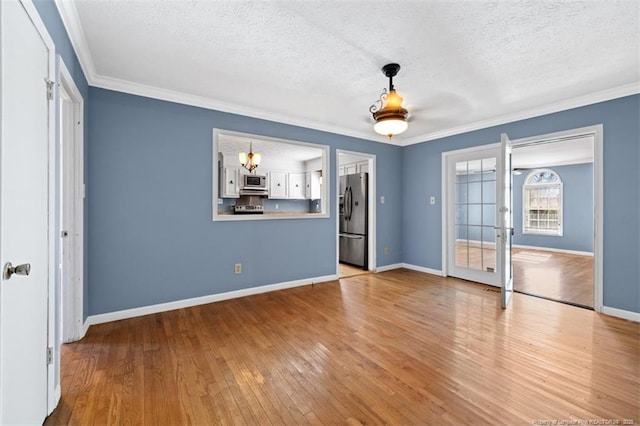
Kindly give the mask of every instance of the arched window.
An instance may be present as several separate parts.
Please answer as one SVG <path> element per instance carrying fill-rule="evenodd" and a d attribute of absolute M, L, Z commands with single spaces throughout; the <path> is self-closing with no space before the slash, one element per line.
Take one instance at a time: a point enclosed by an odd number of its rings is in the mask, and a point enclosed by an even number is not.
<path fill-rule="evenodd" d="M 538 234 L 545 235 L 562 236 L 562 228 L 563 184 L 558 174 L 552 170 L 548 169 L 537 169 L 528 174 L 524 182 L 523 193 L 523 234 Z"/>

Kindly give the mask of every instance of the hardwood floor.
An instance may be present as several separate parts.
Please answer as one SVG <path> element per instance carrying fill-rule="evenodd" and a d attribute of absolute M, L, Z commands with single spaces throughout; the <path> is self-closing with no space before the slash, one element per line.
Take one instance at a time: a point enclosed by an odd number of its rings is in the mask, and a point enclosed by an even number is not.
<path fill-rule="evenodd" d="M 369 271 L 363 269 L 355 266 L 343 263 L 339 263 L 338 268 L 339 278 L 345 278 L 363 274 L 369 273 Z"/>
<path fill-rule="evenodd" d="M 513 273 L 515 290 L 521 292 L 554 300 L 592 308 L 594 304 L 593 285 L 593 256 L 588 256 L 562 253 L 539 249 L 524 249 L 513 247 Z M 496 269 L 496 255 L 495 248 L 490 244 L 483 247 L 478 244 L 457 243 L 456 248 L 456 265 L 479 270 Z"/>
<path fill-rule="evenodd" d="M 485 286 L 401 269 L 253 296 L 93 326 L 82 341 L 64 345 L 62 353 L 62 400 L 45 424 L 149 424 L 254 424 L 532 424 L 538 420 L 584 420 L 607 419 L 640 421 L 640 325 L 578 308 L 516 293 L 509 310 L 499 308 L 499 293 L 487 291 Z"/>
<path fill-rule="evenodd" d="M 555 300 L 576 304 L 592 308 L 594 304 L 593 285 L 593 256 L 567 254 L 542 250 L 522 249 L 513 248 L 514 288 L 518 291 Z"/>

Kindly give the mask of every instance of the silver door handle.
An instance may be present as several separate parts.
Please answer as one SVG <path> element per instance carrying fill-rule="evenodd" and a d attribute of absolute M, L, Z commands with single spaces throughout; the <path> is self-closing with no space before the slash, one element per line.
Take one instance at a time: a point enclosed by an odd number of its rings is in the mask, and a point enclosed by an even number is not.
<path fill-rule="evenodd" d="M 339 237 L 350 239 L 362 239 L 363 237 L 363 236 L 347 234 L 339 234 Z"/>
<path fill-rule="evenodd" d="M 10 279 L 13 274 L 29 276 L 31 267 L 30 263 L 22 264 L 18 265 L 14 267 L 11 262 L 7 262 L 4 267 L 3 272 L 3 276 L 5 280 Z"/>

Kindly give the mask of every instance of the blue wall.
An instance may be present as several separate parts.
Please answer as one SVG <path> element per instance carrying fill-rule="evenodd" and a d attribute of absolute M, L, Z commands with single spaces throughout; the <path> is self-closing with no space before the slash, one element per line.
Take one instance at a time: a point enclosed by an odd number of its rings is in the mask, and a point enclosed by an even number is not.
<path fill-rule="evenodd" d="M 563 183 L 563 236 L 534 235 L 522 233 L 523 184 L 529 172 L 513 176 L 513 205 L 514 229 L 513 244 L 539 247 L 588 252 L 593 252 L 594 229 L 593 174 L 593 163 L 572 165 L 548 167 L 559 175 Z"/>
<path fill-rule="evenodd" d="M 512 140 L 599 124 L 603 124 L 604 132 L 603 141 L 604 157 L 603 162 L 604 184 L 604 252 L 603 256 L 604 292 L 604 306 L 640 313 L 640 201 L 640 119 L 640 94 L 613 100 L 444 138 L 404 147 L 402 152 L 403 194 L 403 262 L 438 270 L 442 270 L 441 241 L 441 213 L 440 196 L 436 205 L 429 205 L 429 195 L 441 195 L 441 154 L 448 151 L 499 142 L 501 132 L 506 132 Z"/>
<path fill-rule="evenodd" d="M 89 311 L 92 315 L 282 282 L 336 274 L 336 181 L 331 178 L 329 218 L 238 222 L 212 222 L 212 128 L 219 128 L 331 146 L 331 177 L 336 175 L 336 148 L 377 154 L 377 194 L 386 197 L 386 203 L 377 205 L 377 247 L 378 267 L 401 262 L 401 176 L 396 172 L 402 168 L 401 147 L 162 101 L 95 88 L 90 88 L 89 172 L 90 176 L 89 221 L 91 225 L 91 238 L 89 242 Z M 235 276 L 233 265 L 242 262 L 243 273 Z M 383 254 L 383 247 L 390 247 L 390 255 Z"/>

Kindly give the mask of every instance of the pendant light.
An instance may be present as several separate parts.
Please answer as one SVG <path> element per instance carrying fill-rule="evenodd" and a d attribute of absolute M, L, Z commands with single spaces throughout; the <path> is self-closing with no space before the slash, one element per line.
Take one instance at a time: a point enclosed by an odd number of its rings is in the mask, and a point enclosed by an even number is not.
<path fill-rule="evenodd" d="M 239 152 L 239 161 L 242 167 L 246 168 L 250 172 L 256 169 L 259 165 L 261 161 L 261 154 L 257 153 L 253 153 L 252 148 L 252 142 L 250 142 L 250 149 L 248 154 L 244 152 Z"/>
<path fill-rule="evenodd" d="M 389 78 L 389 91 L 385 88 L 380 96 L 380 99 L 373 104 L 369 109 L 375 121 L 374 129 L 377 133 L 387 136 L 391 139 L 395 135 L 403 133 L 408 127 L 407 118 L 408 120 L 408 111 L 402 105 L 403 98 L 396 93 L 393 83 L 393 77 L 396 76 L 400 68 L 400 64 L 392 63 L 384 66 L 382 69 L 383 74 Z"/>

